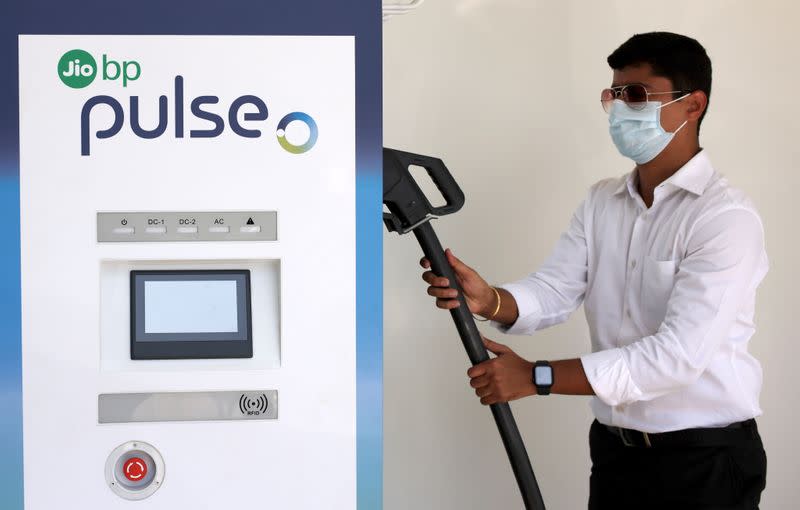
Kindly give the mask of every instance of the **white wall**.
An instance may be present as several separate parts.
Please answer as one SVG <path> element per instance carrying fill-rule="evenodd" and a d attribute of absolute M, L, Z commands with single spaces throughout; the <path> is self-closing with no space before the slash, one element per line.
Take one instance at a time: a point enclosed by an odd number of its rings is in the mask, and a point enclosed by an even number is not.
<path fill-rule="evenodd" d="M 718 169 L 751 195 L 759 207 L 766 227 L 771 271 L 758 292 L 757 331 L 750 347 L 764 366 L 763 416 L 758 420 L 769 458 L 768 486 L 761 507 L 771 510 L 797 508 L 800 444 L 797 391 L 800 386 L 800 337 L 795 326 L 798 240 L 793 198 L 800 185 L 800 108 L 797 101 L 800 4 L 789 1 L 652 1 L 430 0 L 414 13 L 390 20 L 384 27 L 384 145 L 442 157 L 466 193 L 467 203 L 462 212 L 435 222 L 442 241 L 495 284 L 517 278 L 535 269 L 546 257 L 589 185 L 604 177 L 624 174 L 633 166 L 612 147 L 598 93 L 611 82 L 606 56 L 633 33 L 664 29 L 695 37 L 706 47 L 715 68 L 710 110 L 701 130 L 701 141 Z M 412 236 L 385 235 L 385 506 L 386 510 L 520 508 L 521 502 L 489 410 L 480 405 L 466 382 L 467 360 L 448 314 L 435 309 L 418 274 L 419 248 Z M 587 398 L 559 396 L 524 400 L 513 405 L 549 509 L 585 509 L 588 496 L 589 465 L 587 435 L 591 418 Z M 492 337 L 508 343 L 529 360 L 577 357 L 589 349 L 588 330 L 581 310 L 563 325 L 530 337 L 504 337 L 489 328 L 482 328 Z"/>

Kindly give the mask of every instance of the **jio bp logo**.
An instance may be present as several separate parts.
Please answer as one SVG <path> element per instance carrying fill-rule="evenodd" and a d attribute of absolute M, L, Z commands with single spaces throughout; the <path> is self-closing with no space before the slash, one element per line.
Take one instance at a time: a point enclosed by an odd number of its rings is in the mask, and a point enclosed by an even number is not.
<path fill-rule="evenodd" d="M 97 64 L 93 56 L 84 50 L 77 49 L 66 52 L 59 61 L 57 68 L 59 77 L 64 84 L 74 89 L 84 88 L 93 82 L 97 74 Z"/>

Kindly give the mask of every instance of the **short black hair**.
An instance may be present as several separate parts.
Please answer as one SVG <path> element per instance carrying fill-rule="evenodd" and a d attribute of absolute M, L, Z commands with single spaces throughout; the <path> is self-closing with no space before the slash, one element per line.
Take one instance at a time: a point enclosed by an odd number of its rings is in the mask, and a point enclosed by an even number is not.
<path fill-rule="evenodd" d="M 705 49 L 696 39 L 669 32 L 650 32 L 634 35 L 608 56 L 607 61 L 612 69 L 619 70 L 628 66 L 634 66 L 646 63 L 650 65 L 654 75 L 670 79 L 675 89 L 689 91 L 702 90 L 710 100 L 712 79 L 712 66 Z M 707 107 L 698 121 L 698 130 L 707 111 Z"/>

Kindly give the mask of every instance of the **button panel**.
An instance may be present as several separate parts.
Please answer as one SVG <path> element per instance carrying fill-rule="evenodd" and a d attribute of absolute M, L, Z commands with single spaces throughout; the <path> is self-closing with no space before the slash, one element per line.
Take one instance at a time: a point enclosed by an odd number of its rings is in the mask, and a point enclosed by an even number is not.
<path fill-rule="evenodd" d="M 98 242 L 136 242 L 199 241 L 277 241 L 277 211 L 201 212 L 172 212 L 97 212 L 97 228 Z"/>

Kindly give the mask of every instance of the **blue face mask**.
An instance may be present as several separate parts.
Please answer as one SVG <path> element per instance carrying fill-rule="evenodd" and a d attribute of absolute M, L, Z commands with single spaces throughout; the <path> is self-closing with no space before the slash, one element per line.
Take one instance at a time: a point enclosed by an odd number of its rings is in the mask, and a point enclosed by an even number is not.
<path fill-rule="evenodd" d="M 609 115 L 609 130 L 613 141 L 619 152 L 624 156 L 633 160 L 638 164 L 643 164 L 652 160 L 663 151 L 678 131 L 684 127 L 688 121 L 684 121 L 675 132 L 670 133 L 665 131 L 660 124 L 660 109 L 689 95 L 689 93 L 679 98 L 664 104 L 657 101 L 648 101 L 643 109 L 636 110 L 628 106 L 624 101 L 617 99 L 613 101 Z"/>

